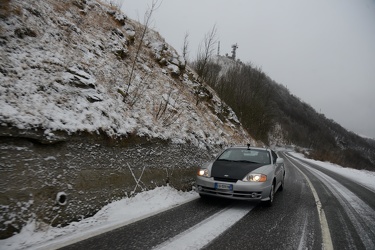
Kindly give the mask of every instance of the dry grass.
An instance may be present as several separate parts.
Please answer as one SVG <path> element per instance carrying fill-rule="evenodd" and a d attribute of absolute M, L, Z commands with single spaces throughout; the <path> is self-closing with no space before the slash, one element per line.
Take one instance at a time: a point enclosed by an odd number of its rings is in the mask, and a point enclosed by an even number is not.
<path fill-rule="evenodd" d="M 63 0 L 61 1 L 49 1 L 50 3 L 54 8 L 54 9 L 57 13 L 61 13 L 64 14 L 72 5 L 72 1 Z"/>
<path fill-rule="evenodd" d="M 11 3 L 11 0 L 0 0 L 0 19 L 4 19 L 8 17 L 12 14 L 20 16 L 22 15 L 22 8 L 19 6 L 13 6 L 9 3 Z"/>
<path fill-rule="evenodd" d="M 5 18 L 9 16 L 10 12 L 10 0 L 0 0 L 0 18 Z"/>

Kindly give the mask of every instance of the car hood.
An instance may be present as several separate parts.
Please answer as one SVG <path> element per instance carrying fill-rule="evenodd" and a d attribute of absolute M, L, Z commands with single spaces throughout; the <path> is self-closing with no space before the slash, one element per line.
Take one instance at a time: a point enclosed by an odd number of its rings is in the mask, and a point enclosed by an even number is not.
<path fill-rule="evenodd" d="M 255 163 L 240 162 L 226 161 L 216 161 L 212 163 L 211 173 L 211 177 L 232 179 L 241 180 L 249 173 L 253 171 L 258 168 L 269 164 Z"/>

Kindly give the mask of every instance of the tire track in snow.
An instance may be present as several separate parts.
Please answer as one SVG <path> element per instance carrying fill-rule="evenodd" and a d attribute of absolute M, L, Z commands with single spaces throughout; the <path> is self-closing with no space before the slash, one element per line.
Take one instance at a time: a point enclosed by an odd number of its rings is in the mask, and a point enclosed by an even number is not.
<path fill-rule="evenodd" d="M 306 230 L 308 222 L 308 215 L 306 214 L 305 216 L 303 229 L 302 229 L 300 241 L 298 246 L 298 250 L 300 250 L 307 249 L 306 244 L 306 239 L 307 235 L 306 234 Z"/>
<path fill-rule="evenodd" d="M 242 218 L 256 206 L 249 204 L 239 204 L 234 206 L 224 209 L 208 218 L 182 233 L 163 243 L 153 248 L 154 250 L 171 249 L 199 249 L 203 247 L 209 243 L 222 233 L 233 225 Z"/>

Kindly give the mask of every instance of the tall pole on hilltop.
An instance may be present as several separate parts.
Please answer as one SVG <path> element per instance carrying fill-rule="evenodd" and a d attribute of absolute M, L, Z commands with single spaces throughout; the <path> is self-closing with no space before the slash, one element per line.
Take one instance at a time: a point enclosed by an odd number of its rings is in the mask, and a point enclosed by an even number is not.
<path fill-rule="evenodd" d="M 235 60 L 236 58 L 236 50 L 238 47 L 237 43 L 233 45 L 232 46 L 232 59 Z"/>

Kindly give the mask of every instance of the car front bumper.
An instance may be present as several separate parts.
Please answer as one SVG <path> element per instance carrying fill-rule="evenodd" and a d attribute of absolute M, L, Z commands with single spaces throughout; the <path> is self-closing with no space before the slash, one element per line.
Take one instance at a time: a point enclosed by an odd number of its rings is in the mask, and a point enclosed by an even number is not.
<path fill-rule="evenodd" d="M 198 176 L 196 180 L 196 190 L 199 194 L 203 195 L 207 195 L 226 198 L 232 199 L 243 200 L 264 201 L 269 200 L 269 196 L 271 189 L 271 183 L 265 182 L 246 182 L 238 180 L 237 182 L 233 183 L 234 182 L 216 181 L 213 177 L 209 178 L 203 177 Z M 231 185 L 229 189 L 222 189 L 218 188 L 218 184 L 222 184 Z"/>

